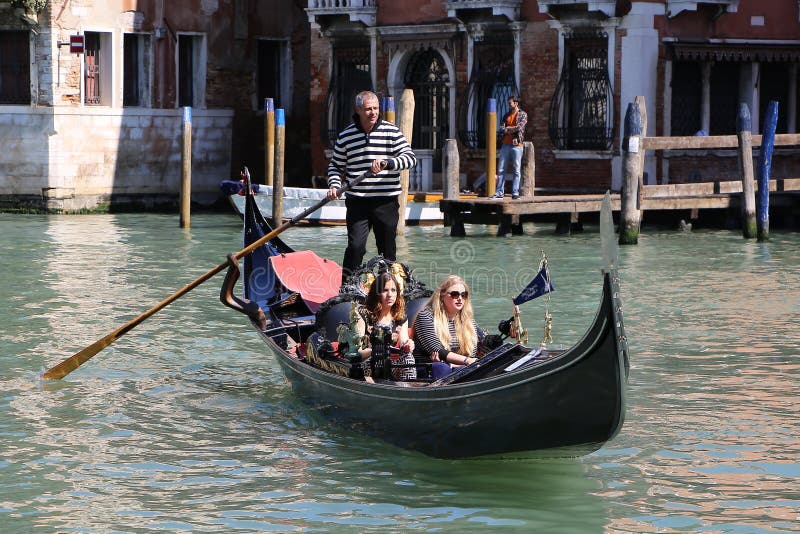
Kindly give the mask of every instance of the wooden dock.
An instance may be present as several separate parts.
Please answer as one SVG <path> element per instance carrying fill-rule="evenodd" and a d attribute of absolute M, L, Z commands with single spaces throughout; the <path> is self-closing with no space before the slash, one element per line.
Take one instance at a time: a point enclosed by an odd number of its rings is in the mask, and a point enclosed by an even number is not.
<path fill-rule="evenodd" d="M 498 235 L 521 234 L 523 222 L 555 222 L 557 233 L 567 233 L 580 227 L 582 220 L 596 220 L 604 194 L 541 194 L 537 192 L 534 196 L 513 200 L 508 196 L 503 199 L 479 197 L 440 200 L 440 209 L 444 213 L 445 226 L 451 226 L 451 236 L 466 236 L 464 224 L 498 225 Z M 740 218 L 742 182 L 738 180 L 687 184 L 646 185 L 640 190 L 639 203 L 645 225 L 651 220 L 661 222 L 673 221 L 674 226 L 678 227 L 679 221 L 692 222 L 710 215 L 717 220 L 738 222 Z M 770 180 L 770 208 L 794 220 L 789 223 L 797 226 L 800 215 L 800 178 Z M 619 212 L 621 205 L 620 193 L 612 193 L 612 210 Z"/>

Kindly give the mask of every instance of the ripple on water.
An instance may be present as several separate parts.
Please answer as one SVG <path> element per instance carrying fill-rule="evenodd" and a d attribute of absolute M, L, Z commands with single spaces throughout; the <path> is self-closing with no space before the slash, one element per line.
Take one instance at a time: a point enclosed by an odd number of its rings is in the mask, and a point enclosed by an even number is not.
<path fill-rule="evenodd" d="M 310 531 L 376 532 L 405 530 L 548 532 L 798 532 L 800 372 L 800 333 L 800 241 L 796 235 L 776 234 L 766 245 L 747 242 L 733 232 L 643 233 L 638 246 L 621 248 L 622 297 L 632 358 L 626 421 L 618 437 L 587 457 L 510 462 L 450 462 L 421 457 L 327 424 L 296 400 L 275 362 L 265 358 L 254 333 L 218 301 L 218 281 L 203 284 L 107 348 L 65 381 L 41 383 L 38 373 L 110 332 L 240 248 L 237 218 L 198 214 L 189 233 L 179 229 L 172 216 L 0 217 L 0 262 L 7 277 L 0 296 L 9 306 L 0 311 L 0 446 L 0 531 Z M 557 289 L 550 302 L 557 345 L 574 343 L 593 317 L 599 291 L 596 228 L 566 238 L 552 236 L 550 227 L 527 225 L 527 236 L 496 240 L 491 227 L 472 228 L 468 239 L 450 239 L 443 228 L 409 228 L 398 246 L 430 284 L 451 270 L 466 275 L 480 301 L 478 322 L 490 329 L 510 314 L 509 298 L 546 250 Z M 345 238 L 344 229 L 295 228 L 284 236 L 299 248 L 307 246 L 339 261 Z M 533 340 L 541 332 L 544 301 L 537 299 L 521 307 Z"/>

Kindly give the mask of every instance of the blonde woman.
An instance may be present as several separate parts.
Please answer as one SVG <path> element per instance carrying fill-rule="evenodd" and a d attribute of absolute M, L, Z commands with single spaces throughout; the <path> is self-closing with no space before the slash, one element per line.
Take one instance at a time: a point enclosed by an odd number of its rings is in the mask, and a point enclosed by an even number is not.
<path fill-rule="evenodd" d="M 484 337 L 484 331 L 475 323 L 468 285 L 463 279 L 455 275 L 449 275 L 439 285 L 426 305 L 419 311 L 413 323 L 413 332 L 418 360 L 429 357 L 434 365 L 434 379 L 446 374 L 451 369 L 444 369 L 441 364 L 461 366 L 470 364 L 476 361 L 478 342 Z"/>

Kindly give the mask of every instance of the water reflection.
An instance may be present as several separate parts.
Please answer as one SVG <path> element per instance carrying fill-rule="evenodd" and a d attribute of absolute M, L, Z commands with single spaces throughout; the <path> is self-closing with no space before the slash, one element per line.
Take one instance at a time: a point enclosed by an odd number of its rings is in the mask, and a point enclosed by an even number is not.
<path fill-rule="evenodd" d="M 627 294 L 635 295 L 636 317 L 629 331 L 634 356 L 632 360 L 630 407 L 625 429 L 613 446 L 597 453 L 611 461 L 601 467 L 602 477 L 618 481 L 600 494 L 621 504 L 611 512 L 613 528 L 624 531 L 653 532 L 706 529 L 737 532 L 744 524 L 756 531 L 795 531 L 798 517 L 798 460 L 800 456 L 797 419 L 791 415 L 800 409 L 797 386 L 800 368 L 794 360 L 800 352 L 800 338 L 795 329 L 787 328 L 787 320 L 798 315 L 798 299 L 785 297 L 800 295 L 800 279 L 792 274 L 798 261 L 797 248 L 771 247 L 772 253 L 764 254 L 762 245 L 740 241 L 723 234 L 714 236 L 713 246 L 700 235 L 679 239 L 668 236 L 658 244 L 662 252 L 658 257 L 642 254 L 640 250 L 624 249 Z M 624 444 L 637 444 L 627 450 Z M 647 272 L 647 278 L 635 276 Z"/>
<path fill-rule="evenodd" d="M 774 233 L 768 243 L 747 242 L 730 232 L 643 233 L 638 246 L 620 249 L 622 292 L 632 359 L 626 422 L 618 437 L 588 457 L 512 462 L 451 462 L 428 459 L 328 425 L 295 400 L 276 363 L 264 357 L 253 331 L 218 303 L 218 280 L 199 287 L 97 355 L 66 381 L 41 384 L 38 373 L 144 311 L 240 248 L 236 217 L 195 216 L 191 232 L 178 230 L 176 216 L 12 217 L 0 215 L 0 263 L 7 278 L 0 295 L 7 306 L 0 310 L 0 531 L 142 531 L 240 530 L 377 532 L 403 530 L 557 532 L 798 531 L 800 465 L 800 363 L 800 236 Z M 596 230 L 563 239 L 545 229 L 526 227 L 527 236 L 496 240 L 487 228 L 472 229 L 467 240 L 449 239 L 446 228 L 410 228 L 400 243 L 402 253 L 419 259 L 419 275 L 432 284 L 448 269 L 472 269 L 464 274 L 495 273 L 500 263 L 507 278 L 480 284 L 478 322 L 490 329 L 509 315 L 514 275 L 536 266 L 542 249 L 548 254 L 557 290 L 552 303 L 556 343 L 572 344 L 592 320 L 600 292 Z M 339 261 L 345 240 L 344 228 L 295 228 L 286 240 Z M 525 303 L 522 313 L 534 340 L 541 331 L 542 302 Z"/>

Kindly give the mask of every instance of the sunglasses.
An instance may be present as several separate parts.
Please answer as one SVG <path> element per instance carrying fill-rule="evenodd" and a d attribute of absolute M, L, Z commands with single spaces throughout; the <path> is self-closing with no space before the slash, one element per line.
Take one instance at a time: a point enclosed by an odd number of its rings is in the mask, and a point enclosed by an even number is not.
<path fill-rule="evenodd" d="M 460 292 L 456 291 L 452 291 L 448 293 L 447 293 L 450 297 L 454 299 L 460 297 L 463 299 L 467 299 L 469 295 L 470 294 L 466 291 Z"/>

